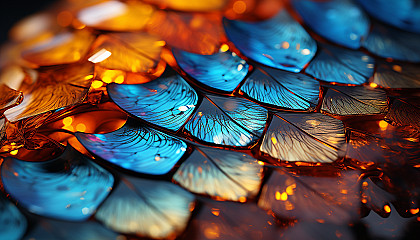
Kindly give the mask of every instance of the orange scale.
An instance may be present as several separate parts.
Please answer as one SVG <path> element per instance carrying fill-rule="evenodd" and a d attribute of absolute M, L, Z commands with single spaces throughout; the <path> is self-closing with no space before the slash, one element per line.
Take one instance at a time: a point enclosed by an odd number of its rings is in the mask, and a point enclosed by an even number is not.
<path fill-rule="evenodd" d="M 39 66 L 46 66 L 72 63 L 80 61 L 88 52 L 95 38 L 93 34 L 86 30 L 77 30 L 73 32 L 63 32 L 53 36 L 41 37 L 29 46 L 25 47 L 22 53 L 22 57 L 23 59 Z"/>
<path fill-rule="evenodd" d="M 155 67 L 159 61 L 162 48 L 166 43 L 156 36 L 145 33 L 120 33 L 118 34 L 112 34 L 102 35 L 98 37 L 93 46 L 93 52 L 89 56 L 89 60 L 98 66 L 109 69 L 113 69 L 139 73 L 140 72 L 146 72 Z"/>
<path fill-rule="evenodd" d="M 76 11 L 76 17 L 80 23 L 93 28 L 101 30 L 114 31 L 138 31 L 143 29 L 155 11 L 154 7 L 148 4 L 142 3 L 139 1 L 127 1 L 123 2 L 112 0 L 108 1 L 91 1 L 81 7 Z"/>
<path fill-rule="evenodd" d="M 214 11 L 221 10 L 226 6 L 229 1 L 230 0 L 202 0 L 198 1 L 184 0 L 179 0 L 175 1 L 171 0 L 145 0 L 145 2 L 146 2 L 157 5 L 160 9 L 168 8 L 181 11 Z"/>
<path fill-rule="evenodd" d="M 195 53 L 208 55 L 216 52 L 219 50 L 224 33 L 222 25 L 222 16 L 218 13 L 191 13 L 168 11 L 157 11 L 152 17 L 147 26 L 146 30 L 151 33 L 159 36 L 171 46 L 187 51 Z"/>

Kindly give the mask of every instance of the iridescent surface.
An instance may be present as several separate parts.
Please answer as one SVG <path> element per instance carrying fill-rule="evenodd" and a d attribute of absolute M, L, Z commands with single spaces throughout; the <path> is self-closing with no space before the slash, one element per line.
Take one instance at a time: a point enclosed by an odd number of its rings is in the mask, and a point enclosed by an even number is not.
<path fill-rule="evenodd" d="M 352 18 L 360 12 L 346 0 L 320 0 L 308 2 L 322 7 L 309 13 L 294 7 L 291 1 L 267 0 L 223 0 L 212 6 L 210 2 L 219 0 L 188 1 L 162 0 L 64 0 L 53 7 L 19 24 L 11 31 L 11 41 L 0 48 L 0 83 L 8 86 L 1 91 L 0 102 L 5 104 L 0 111 L 0 140 L 1 194 L 9 207 L 22 213 L 15 215 L 0 206 L 1 238 L 32 239 L 111 239 L 115 240 L 156 239 L 321 239 L 415 239 L 420 228 L 420 147 L 420 111 L 418 62 L 420 35 L 385 25 L 369 16 L 373 26 L 367 38 L 355 28 L 366 18 Z M 352 51 L 347 44 L 360 42 L 365 46 Z M 405 16 L 400 8 L 386 18 Z M 337 29 L 343 31 L 331 36 Z"/>
<path fill-rule="evenodd" d="M 224 19 L 224 25 L 227 36 L 243 54 L 253 60 L 268 66 L 294 72 L 299 72 L 312 58 L 315 54 L 317 48 L 316 43 L 309 35 L 285 10 L 281 10 L 275 17 L 261 22 L 248 22 Z"/>
<path fill-rule="evenodd" d="M 93 78 L 93 65 L 89 63 L 78 63 L 66 66 L 53 66 L 48 68 L 44 68 L 37 73 L 37 79 L 32 79 L 35 83 L 26 89 L 23 89 L 24 94 L 24 98 L 21 104 L 14 108 L 8 110 L 4 113 L 8 120 L 12 122 L 16 121 L 39 114 L 80 103 L 86 96 Z"/>
<path fill-rule="evenodd" d="M 84 156 L 71 147 L 67 147 L 66 151 L 58 158 L 44 162 L 27 162 L 11 158 L 6 159 L 1 167 L 2 179 L 5 190 L 10 193 L 12 197 L 28 210 L 33 213 L 49 217 L 66 220 L 79 221 L 85 220 L 93 214 L 100 203 L 105 199 L 112 187 L 114 182 L 113 176 L 102 168 L 91 162 Z"/>
<path fill-rule="evenodd" d="M 374 83 L 386 88 L 420 88 L 420 70 L 418 66 L 413 64 L 405 63 L 401 64 L 395 63 L 390 63 L 384 62 L 378 65 L 373 81 Z"/>
<path fill-rule="evenodd" d="M 373 58 L 359 51 L 349 50 L 325 44 L 321 44 L 322 48 L 318 52 L 318 53 L 305 70 L 305 72 L 323 81 L 347 84 L 363 84 L 374 74 L 375 61 Z"/>
<path fill-rule="evenodd" d="M 110 69 L 117 69 L 132 72 L 146 72 L 150 69 L 156 66 L 159 60 L 162 47 L 162 43 L 158 37 L 144 33 L 120 33 L 116 34 L 109 34 L 98 37 L 94 44 L 95 50 L 90 56 L 89 61 L 96 63 L 100 66 Z"/>
<path fill-rule="evenodd" d="M 186 143 L 180 140 L 143 125 L 136 124 L 133 120 L 129 120 L 123 127 L 114 132 L 103 134 L 87 134 L 79 133 L 76 135 L 78 139 L 89 151 L 105 160 L 115 164 L 126 169 L 142 173 L 157 175 L 165 174 L 170 171 L 177 162 L 184 154 L 187 147 Z"/>
<path fill-rule="evenodd" d="M 270 68 L 262 67 L 261 69 L 257 68 L 247 79 L 241 89 L 246 94 L 257 101 L 284 108 L 296 110 L 311 110 L 317 105 L 319 93 L 319 82 L 303 74 L 296 74 Z"/>
<path fill-rule="evenodd" d="M 173 179 L 185 188 L 194 193 L 205 194 L 215 198 L 236 201 L 255 197 L 258 193 L 263 175 L 262 174 L 263 167 L 257 163 L 257 160 L 247 155 L 240 153 L 217 149 L 197 147 L 194 152 L 180 167 L 174 175 Z"/>
<path fill-rule="evenodd" d="M 328 88 L 327 92 L 324 97 L 321 108 L 323 110 L 336 115 L 353 115 L 384 114 L 387 110 L 387 98 L 385 92 L 381 89 L 376 89 L 371 87 L 363 86 L 349 87 L 336 86 Z"/>
<path fill-rule="evenodd" d="M 173 52 L 179 66 L 194 79 L 201 83 L 220 90 L 230 92 L 234 90 L 245 77 L 247 75 L 249 66 L 246 62 L 234 53 L 227 51 L 223 52 L 221 51 L 212 55 L 200 55 L 176 49 Z"/>
<path fill-rule="evenodd" d="M 379 0 L 357 0 L 364 8 L 368 13 L 372 15 L 376 18 L 382 21 L 402 29 L 409 31 L 420 33 L 420 7 L 417 0 L 401 0 L 397 1 Z"/>
<path fill-rule="evenodd" d="M 274 172 L 263 189 L 261 195 L 258 205 L 264 209 L 272 209 L 275 214 L 282 217 L 295 218 L 302 220 L 306 220 L 330 223 L 343 224 L 350 222 L 358 217 L 359 200 L 357 196 L 360 186 L 356 181 L 361 174 L 357 171 L 353 171 L 343 172 L 341 176 L 330 176 L 314 178 L 310 176 L 294 176 L 285 170 L 281 169 Z M 310 198 L 310 201 L 305 200 Z"/>
<path fill-rule="evenodd" d="M 0 239 L 5 239 L 16 240 L 21 239 L 25 232 L 27 227 L 27 222 L 25 218 L 13 204 L 3 197 L 3 195 L 0 195 Z"/>
<path fill-rule="evenodd" d="M 0 113 L 1 113 L 5 110 L 16 105 L 21 101 L 22 101 L 23 96 L 22 92 L 17 91 L 10 88 L 6 85 L 2 83 L 0 83 L 0 94 L 2 97 L 0 100 Z"/>
<path fill-rule="evenodd" d="M 252 102 L 243 99 L 214 96 L 210 96 L 203 99 L 203 100 L 196 112 L 191 118 L 191 120 L 185 125 L 185 129 L 200 140 L 211 143 L 232 146 L 248 146 L 258 140 L 264 129 L 267 117 L 267 110 L 260 106 Z"/>
<path fill-rule="evenodd" d="M 292 0 L 293 7 L 294 7 L 302 17 L 307 25 L 320 35 L 333 42 L 353 49 L 359 49 L 361 40 L 367 36 L 370 26 L 370 22 L 368 16 L 355 4 L 350 0 L 331 0 L 327 1 L 305 0 Z"/>
<path fill-rule="evenodd" d="M 198 99 L 196 92 L 175 72 L 168 66 L 164 74 L 154 81 L 143 84 L 135 84 L 131 85 L 125 84 L 110 84 L 107 88 L 109 95 L 116 104 L 126 111 L 135 116 L 157 125 L 163 127 L 176 131 L 184 124 L 196 106 Z"/>
<path fill-rule="evenodd" d="M 381 57 L 388 58 L 392 58 L 398 60 L 416 62 L 420 62 L 420 44 L 419 46 L 418 41 L 420 34 L 416 34 L 407 32 L 382 25 L 378 23 L 374 23 L 371 31 L 368 35 L 367 39 L 363 42 L 363 46 L 373 53 Z"/>
<path fill-rule="evenodd" d="M 276 113 L 264 137 L 260 150 L 268 154 L 272 157 L 282 160 L 289 161 L 320 162 L 332 162 L 343 156 L 345 152 L 345 135 L 343 123 L 339 120 L 317 113 Z"/>
<path fill-rule="evenodd" d="M 158 239 L 176 236 L 184 230 L 191 215 L 191 211 L 194 207 L 194 196 L 181 188 L 168 182 L 147 180 L 145 179 L 123 178 L 119 184 L 95 215 L 97 219 L 104 223 L 108 227 L 118 232 L 133 234 Z"/>

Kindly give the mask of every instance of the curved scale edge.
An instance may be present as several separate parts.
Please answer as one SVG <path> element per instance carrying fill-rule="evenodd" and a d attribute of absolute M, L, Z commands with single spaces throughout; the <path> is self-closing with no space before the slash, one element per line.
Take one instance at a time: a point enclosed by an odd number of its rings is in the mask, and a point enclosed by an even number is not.
<path fill-rule="evenodd" d="M 255 197 L 259 191 L 263 175 L 262 173 L 263 167 L 259 165 L 257 160 L 249 156 L 242 153 L 229 151 L 218 149 L 197 147 L 195 151 L 189 157 L 179 168 L 172 179 L 191 192 L 208 195 L 217 199 L 236 201 L 243 201 L 246 199 Z"/>
<path fill-rule="evenodd" d="M 212 96 L 208 98 L 204 98 L 200 106 L 190 120 L 185 126 L 185 129 L 200 140 L 214 144 L 233 146 L 247 146 L 258 140 L 264 129 L 268 115 L 268 112 L 262 107 L 252 102 L 242 99 L 216 96 Z"/>
<path fill-rule="evenodd" d="M 244 79 L 248 72 L 249 67 L 246 62 L 234 53 L 228 51 L 224 52 L 220 51 L 218 53 L 211 55 L 200 55 L 176 49 L 173 52 L 179 66 L 188 74 L 200 83 L 210 86 L 210 87 L 224 91 L 232 92 L 240 83 Z"/>
<path fill-rule="evenodd" d="M 120 108 L 137 117 L 156 125 L 176 131 L 184 124 L 197 105 L 198 97 L 195 91 L 173 70 L 168 66 L 163 75 L 153 81 L 142 84 L 108 84 L 107 90 L 111 98 Z"/>
<path fill-rule="evenodd" d="M 27 225 L 27 221 L 23 214 L 21 214 L 17 207 L 6 199 L 3 195 L 0 195 L 0 239 L 15 240 L 19 240 L 23 236 L 26 231 Z"/>
<path fill-rule="evenodd" d="M 346 147 L 346 142 L 344 125 L 341 121 L 319 113 L 276 113 L 261 143 L 260 151 L 268 154 L 272 157 L 280 160 L 289 161 L 316 162 L 327 163 L 332 162 L 345 155 Z"/>
<path fill-rule="evenodd" d="M 168 182 L 148 180 L 136 178 L 123 178 L 120 183 L 113 192 L 96 213 L 95 217 L 109 228 L 118 232 L 159 239 L 173 237 L 183 232 L 191 215 L 191 212 L 194 208 L 194 196 L 180 187 Z"/>
<path fill-rule="evenodd" d="M 406 63 L 401 64 L 393 63 L 388 63 L 384 62 L 379 64 L 376 70 L 374 77 L 373 82 L 378 85 L 385 88 L 420 88 L 420 70 L 418 65 Z"/>
<path fill-rule="evenodd" d="M 160 175 L 168 173 L 184 154 L 187 148 L 187 144 L 179 139 L 175 138 L 151 128 L 137 124 L 133 121 L 129 121 L 123 127 L 113 132 L 102 134 L 92 134 L 76 133 L 77 138 L 82 144 L 86 148 L 91 152 L 105 160 L 129 170 L 141 173 L 156 175 Z"/>
<path fill-rule="evenodd" d="M 358 49 L 361 44 L 361 39 L 365 38 L 369 32 L 370 24 L 368 16 L 355 4 L 352 1 L 346 0 L 314 1 L 312 0 L 293 0 L 292 4 L 304 20 L 306 24 L 318 34 L 335 43 L 354 49 Z"/>
<path fill-rule="evenodd" d="M 257 67 L 252 74 L 248 78 L 240 90 L 256 101 L 288 109 L 299 110 L 311 110 L 317 105 L 319 97 L 319 89 L 320 85 L 319 82 L 303 74 L 297 74 L 269 68 L 262 68 L 263 72 Z"/>
<path fill-rule="evenodd" d="M 113 185 L 114 179 L 112 175 L 100 167 L 90 161 L 70 146 L 68 146 L 63 154 L 59 157 L 55 159 L 43 162 L 27 162 L 8 157 L 1 166 L 2 179 L 5 191 L 9 194 L 30 212 L 40 215 L 53 218 L 72 221 L 83 221 L 90 217 L 99 205 L 105 199 Z"/>
<path fill-rule="evenodd" d="M 359 51 L 349 50 L 329 45 L 323 44 L 321 49 L 305 70 L 305 73 L 312 75 L 316 78 L 327 82 L 331 82 L 347 84 L 363 84 L 373 75 L 375 64 L 375 60 L 371 57 Z"/>
<path fill-rule="evenodd" d="M 264 21 L 252 23 L 248 22 L 224 19 L 224 26 L 227 36 L 244 55 L 259 63 L 276 68 L 294 72 L 298 72 L 312 59 L 316 52 L 317 48 L 316 42 L 309 35 L 285 10 L 281 10 L 277 15 L 270 19 Z"/>

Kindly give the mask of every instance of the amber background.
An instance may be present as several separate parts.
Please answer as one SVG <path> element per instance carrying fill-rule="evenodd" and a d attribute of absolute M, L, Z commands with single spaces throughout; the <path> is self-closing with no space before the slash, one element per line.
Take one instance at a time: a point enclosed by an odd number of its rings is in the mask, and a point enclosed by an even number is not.
<path fill-rule="evenodd" d="M 44 9 L 57 0 L 0 0 L 0 11 L 1 9 L 0 18 L 0 42 L 2 43 L 8 39 L 8 31 L 14 23 L 18 21 L 26 16 Z"/>

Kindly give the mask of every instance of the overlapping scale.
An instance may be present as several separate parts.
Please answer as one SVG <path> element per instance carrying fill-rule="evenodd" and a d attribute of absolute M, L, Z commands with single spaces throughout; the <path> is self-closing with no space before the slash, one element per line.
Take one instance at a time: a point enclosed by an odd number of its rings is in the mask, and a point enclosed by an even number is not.
<path fill-rule="evenodd" d="M 156 125 L 176 131 L 184 124 L 193 111 L 198 101 L 198 97 L 195 91 L 173 70 L 168 66 L 162 76 L 151 82 L 140 84 L 127 85 L 123 84 L 112 84 L 108 85 L 107 90 L 110 96 L 115 103 L 123 109 L 133 115 Z"/>
<path fill-rule="evenodd" d="M 305 70 L 305 72 L 323 81 L 347 84 L 363 84 L 373 75 L 375 64 L 375 60 L 371 57 L 359 51 L 349 50 L 325 44 L 321 44 L 322 48 L 318 52 L 318 53 Z"/>
<path fill-rule="evenodd" d="M 2 143 L 3 139 L 4 138 L 6 133 L 5 122 L 5 118 L 0 118 L 0 144 Z"/>
<path fill-rule="evenodd" d="M 270 68 L 260 67 L 262 68 L 256 68 L 243 85 L 240 90 L 251 98 L 263 103 L 265 103 L 283 108 L 297 110 L 310 110 L 314 109 L 318 102 L 319 94 L 319 82 L 305 75 L 292 73 Z"/>
<path fill-rule="evenodd" d="M 95 36 L 86 30 L 77 30 L 73 32 L 63 32 L 41 41 L 37 41 L 36 43 L 24 48 L 22 55 L 23 59 L 39 66 L 45 66 L 63 64 L 67 64 L 77 62 L 84 58 L 89 50 L 91 45 L 95 39 Z"/>
<path fill-rule="evenodd" d="M 386 58 L 390 58 L 398 60 L 414 62 L 420 62 L 420 47 L 418 42 L 420 38 L 420 34 L 416 34 L 407 32 L 382 25 L 376 22 L 373 27 L 366 40 L 361 44 L 371 52 L 381 57 Z"/>
<path fill-rule="evenodd" d="M 333 86 L 328 89 L 324 97 L 321 108 L 322 110 L 330 113 L 335 115 L 346 116 L 366 115 L 377 114 L 382 114 L 386 113 L 387 109 L 387 97 L 385 91 L 381 89 L 378 89 L 367 86 L 358 86 L 354 87 L 340 86 Z"/>
<path fill-rule="evenodd" d="M 147 31 L 151 33 L 159 36 L 171 46 L 182 50 L 199 54 L 211 54 L 215 53 L 219 50 L 222 39 L 224 35 L 220 15 L 216 13 L 191 13 L 171 11 L 156 11 L 147 26 Z"/>
<path fill-rule="evenodd" d="M 408 99 L 401 98 L 399 99 L 394 99 L 386 116 L 384 117 L 388 120 L 391 121 L 393 125 L 400 126 L 410 126 L 420 132 L 420 106 L 418 102 L 418 98 Z"/>
<path fill-rule="evenodd" d="M 27 226 L 27 222 L 25 218 L 16 207 L 16 206 L 3 197 L 3 195 L 0 195 L 0 239 L 15 240 L 19 240 L 24 234 L 26 230 Z"/>
<path fill-rule="evenodd" d="M 120 235 L 112 231 L 107 229 L 99 223 L 93 221 L 83 222 L 84 223 L 74 222 L 60 221 L 49 219 L 41 219 L 41 221 L 38 221 L 36 226 L 28 232 L 22 240 L 53 240 L 57 239 L 64 240 L 71 240 L 75 239 L 82 240 L 116 240 L 120 239 Z"/>
<path fill-rule="evenodd" d="M 407 31 L 415 32 L 420 33 L 420 7 L 416 0 L 401 0 L 397 1 L 379 0 L 357 0 L 369 14 L 382 21 Z"/>
<path fill-rule="evenodd" d="M 8 120 L 13 122 L 53 110 L 55 110 L 81 102 L 85 98 L 91 84 L 94 72 L 93 64 L 87 63 L 78 63 L 76 64 L 64 65 L 48 67 L 40 69 L 37 73 L 37 79 L 33 79 L 34 83 L 27 88 L 21 89 L 24 93 L 24 98 L 21 104 L 6 111 L 5 115 Z"/>
<path fill-rule="evenodd" d="M 274 158 L 281 160 L 290 161 L 315 162 L 332 162 L 345 155 L 346 145 L 345 131 L 343 123 L 339 120 L 333 118 L 319 113 L 276 113 L 264 137 L 260 150 Z"/>
<path fill-rule="evenodd" d="M 114 180 L 112 175 L 89 160 L 70 146 L 68 146 L 63 154 L 55 159 L 43 162 L 27 162 L 8 157 L 3 163 L 1 167 L 2 179 L 5 191 L 9 193 L 18 203 L 33 213 L 44 216 L 58 219 L 76 221 L 81 221 L 85 220 L 91 216 L 106 197 L 113 186 Z"/>
<path fill-rule="evenodd" d="M 227 51 L 220 51 L 212 55 L 200 55 L 176 49 L 173 52 L 178 64 L 186 73 L 199 82 L 216 89 L 224 91 L 231 92 L 238 86 L 248 73 L 249 66 L 246 62 L 234 53 Z"/>
<path fill-rule="evenodd" d="M 205 194 L 217 199 L 236 201 L 244 201 L 249 198 L 253 198 L 258 194 L 263 176 L 262 172 L 263 168 L 258 164 L 257 160 L 247 155 L 242 153 L 212 148 L 196 147 L 196 149 L 188 159 L 182 164 L 173 177 L 173 179 L 182 186 L 192 192 L 200 194 Z"/>
<path fill-rule="evenodd" d="M 273 211 L 279 218 L 291 218 L 300 221 L 314 221 L 337 224 L 348 224 L 359 217 L 360 200 L 359 199 L 360 183 L 357 181 L 361 173 L 357 171 L 350 171 L 342 172 L 338 175 L 319 177 L 300 175 L 293 175 L 284 169 L 275 170 L 263 188 L 258 204 L 261 208 Z"/>
<path fill-rule="evenodd" d="M 270 19 L 258 22 L 248 22 L 224 19 L 224 26 L 228 37 L 241 52 L 246 56 L 255 61 L 271 67 L 277 68 L 294 72 L 298 72 L 312 59 L 316 52 L 317 47 L 316 43 L 304 29 L 283 9 L 277 15 Z"/>
<path fill-rule="evenodd" d="M 265 126 L 268 115 L 267 110 L 260 106 L 254 103 L 244 99 L 228 97 L 214 96 L 205 97 L 197 110 L 185 126 L 185 129 L 195 137 L 202 141 L 214 144 L 219 144 L 231 146 L 247 146 L 256 142 L 261 136 Z"/>
<path fill-rule="evenodd" d="M 390 213 L 386 211 L 385 210 L 386 206 L 390 207 L 390 202 L 395 200 L 394 196 L 387 192 L 383 189 L 378 186 L 373 182 L 371 178 L 368 178 L 363 181 L 362 188 L 362 199 L 365 199 L 364 203 L 366 207 L 367 207 L 375 212 L 379 215 L 384 218 L 389 217 Z"/>
<path fill-rule="evenodd" d="M 162 47 L 165 43 L 156 36 L 145 33 L 113 33 L 99 36 L 94 45 L 95 49 L 90 56 L 89 61 L 95 63 L 99 66 L 109 69 L 116 69 L 131 72 L 146 72 L 157 65 L 160 59 L 160 55 Z"/>
<path fill-rule="evenodd" d="M 144 29 L 147 23 L 148 23 L 155 12 L 155 10 L 151 5 L 143 3 L 139 1 L 131 1 L 125 2 L 113 0 L 107 0 L 103 1 L 98 1 L 93 3 L 87 3 L 86 6 L 79 10 L 77 14 L 77 17 L 80 22 L 87 26 L 102 30 L 113 31 L 138 31 Z"/>
<path fill-rule="evenodd" d="M 3 112 L 3 111 L 14 106 L 18 104 L 22 101 L 23 97 L 23 96 L 22 92 L 17 91 L 13 89 L 2 83 L 0 83 L 0 97 L 1 95 L 0 102 L 0 116 Z"/>
<path fill-rule="evenodd" d="M 96 218 L 102 222 L 109 228 L 115 231 L 128 234 L 134 234 L 139 236 L 160 239 L 173 238 L 183 232 L 186 227 L 190 217 L 191 212 L 194 208 L 194 196 L 190 193 L 175 185 L 168 182 L 129 178 L 123 178 L 110 196 L 96 213 Z"/>
<path fill-rule="evenodd" d="M 387 88 L 420 88 L 420 70 L 418 65 L 406 63 L 400 64 L 396 63 L 392 63 L 382 62 L 384 63 L 378 64 L 373 80 L 374 83 L 380 86 Z"/>
<path fill-rule="evenodd" d="M 89 151 L 105 160 L 115 164 L 126 169 L 141 173 L 156 175 L 167 174 L 177 162 L 185 153 L 187 146 L 185 142 L 153 129 L 137 123 L 133 120 L 129 119 L 127 123 L 121 128 L 113 132 L 102 134 L 90 134 L 76 133 L 78 139 Z"/>
<path fill-rule="evenodd" d="M 175 10 L 186 11 L 200 11 L 198 12 L 207 11 L 213 11 L 220 10 L 230 1 L 226 0 L 202 0 L 198 1 L 180 0 L 175 1 L 171 0 L 145 0 L 145 2 L 156 4 L 163 7 L 167 7 Z"/>
<path fill-rule="evenodd" d="M 361 44 L 361 39 L 364 39 L 368 34 L 370 26 L 370 22 L 368 16 L 355 3 L 350 0 L 333 0 L 325 1 L 303 0 L 293 0 L 292 3 L 294 7 L 302 17 L 307 25 L 317 33 L 322 36 L 331 41 L 349 48 L 358 49 Z"/>
<path fill-rule="evenodd" d="M 279 228 L 275 225 L 276 220 L 272 215 L 267 213 L 252 203 L 247 204 L 227 202 L 221 202 L 206 200 L 201 205 L 197 215 L 193 218 L 185 234 L 179 239 L 186 240 L 219 239 L 220 240 L 241 240 L 246 239 L 250 240 L 269 239 L 276 239 L 281 235 L 278 231 Z"/>

